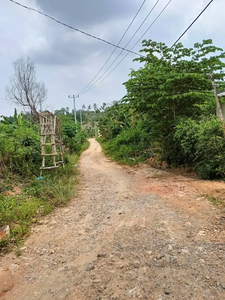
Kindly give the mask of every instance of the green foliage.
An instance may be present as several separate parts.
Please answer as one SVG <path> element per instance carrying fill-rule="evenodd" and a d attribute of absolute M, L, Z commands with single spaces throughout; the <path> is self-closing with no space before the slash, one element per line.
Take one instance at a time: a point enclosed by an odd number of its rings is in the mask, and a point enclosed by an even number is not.
<path fill-rule="evenodd" d="M 38 127 L 29 123 L 17 124 L 4 124 L 0 123 L 0 167 L 4 175 L 5 175 L 9 172 L 18 174 L 24 177 L 27 177 L 34 173 L 37 174 L 41 163 L 41 159 L 40 138 L 38 131 Z"/>
<path fill-rule="evenodd" d="M 146 53 L 146 57 L 138 59 L 140 62 L 144 62 L 145 66 L 136 71 L 133 70 L 130 75 L 131 79 L 125 83 L 128 94 L 124 99 L 134 110 L 134 112 L 147 113 L 151 122 L 151 134 L 155 141 L 168 140 L 172 143 L 171 133 L 173 134 L 180 119 L 185 117 L 197 119 L 203 114 L 215 113 L 215 102 L 212 91 L 212 86 L 206 71 L 206 66 L 212 67 L 211 59 L 202 58 L 202 48 L 196 45 L 194 49 L 185 49 L 182 44 L 178 44 L 173 48 L 169 48 L 164 44 L 154 42 L 150 40 L 143 42 L 144 49 L 142 51 Z M 208 55 L 217 50 L 211 48 L 207 52 Z M 216 79 L 222 82 L 222 75 Z M 168 142 L 164 145 L 168 148 Z M 206 42 L 203 42 L 203 48 Z M 160 56 L 162 51 L 163 57 Z"/>
<path fill-rule="evenodd" d="M 12 117 L 13 116 L 8 117 L 4 116 L 0 116 L 3 118 L 0 123 L 7 125 L 13 124 L 16 125 L 20 125 L 21 127 L 22 123 L 23 116 L 21 112 L 18 116 L 17 111 L 18 110 L 14 109 L 14 116 Z"/>
<path fill-rule="evenodd" d="M 40 217 L 54 209 L 54 207 L 66 204 L 68 200 L 72 198 L 76 181 L 77 168 L 74 165 L 78 162 L 79 154 L 89 146 L 80 127 L 75 125 L 68 114 L 62 125 L 65 140 L 71 147 L 71 154 L 74 150 L 77 152 L 65 157 L 65 168 L 58 168 L 54 170 L 43 170 L 43 176 L 42 180 L 36 180 L 40 173 L 41 160 L 42 162 L 39 128 L 39 124 L 33 124 L 28 120 L 17 115 L 17 111 L 15 110 L 14 117 L 4 118 L 0 125 L 0 222 L 0 226 L 5 225 L 9 225 L 11 230 L 9 237 L 0 241 L 0 250 L 8 250 L 13 245 L 19 245 L 24 236 L 28 234 L 32 223 L 37 221 Z M 22 195 L 16 196 L 7 196 L 7 191 L 10 189 L 13 195 L 13 187 L 18 184 L 24 187 Z"/>
<path fill-rule="evenodd" d="M 205 118 L 199 121 L 196 121 L 189 119 L 182 122 L 177 126 L 177 130 L 174 136 L 174 140 L 179 142 L 181 146 L 181 150 L 180 154 L 183 160 L 186 165 L 193 166 L 197 173 L 204 179 L 224 178 L 225 174 L 225 158 L 223 154 L 225 150 L 225 140 L 223 137 L 223 133 L 220 121 L 215 117 L 210 118 L 206 119 Z"/>
<path fill-rule="evenodd" d="M 73 154 L 68 157 L 68 162 L 65 166 L 65 168 L 59 168 L 50 172 L 47 169 L 43 175 L 43 179 L 39 180 L 34 176 L 31 178 L 29 183 L 24 186 L 22 195 L 16 196 L 7 196 L 0 193 L 0 227 L 4 225 L 10 225 L 10 235 L 8 238 L 0 240 L 0 251 L 8 251 L 14 246 L 20 245 L 22 241 L 30 231 L 31 224 L 39 221 L 40 217 L 52 211 L 55 207 L 65 205 L 74 195 L 74 191 L 77 180 L 76 178 L 77 172 L 75 165 L 78 161 L 80 155 Z M 81 151 L 85 150 L 89 145 L 89 143 L 85 142 L 82 147 Z"/>
<path fill-rule="evenodd" d="M 108 154 L 118 161 L 132 159 L 137 162 L 137 158 L 157 155 L 169 165 L 192 167 L 204 179 L 223 178 L 225 168 L 223 156 L 224 150 L 224 138 L 221 123 L 215 116 L 216 110 L 216 103 L 211 80 L 213 79 L 218 91 L 225 89 L 224 76 L 225 78 L 224 63 L 225 54 L 222 49 L 214 46 L 211 40 L 205 40 L 201 43 L 197 43 L 191 48 L 185 48 L 180 42 L 170 49 L 164 43 L 160 43 L 150 40 L 145 40 L 141 51 L 144 56 L 134 59 L 142 64 L 138 70 L 132 70 L 128 81 L 124 83 L 127 90 L 127 94 L 120 103 L 115 104 L 104 110 L 99 123 L 103 144 Z"/>
<path fill-rule="evenodd" d="M 109 140 L 114 138 L 119 134 L 121 133 L 123 129 L 129 127 L 131 124 L 131 112 L 127 111 L 127 105 L 125 104 L 121 104 L 120 102 L 116 102 L 111 107 L 107 107 L 104 112 L 101 116 L 99 122 L 99 128 L 101 133 L 105 140 Z"/>
<path fill-rule="evenodd" d="M 47 202 L 42 199 L 37 198 L 25 195 L 13 196 L 5 196 L 0 193 L 0 212 L 1 210 L 0 219 L 0 226 L 6 225 L 6 224 L 10 226 L 10 236 L 0 241 L 0 251 L 5 251 L 10 250 L 13 245 L 15 246 L 20 244 L 22 239 L 29 233 L 31 224 L 37 221 L 39 217 L 44 215 L 49 212 L 51 208 Z"/>
<path fill-rule="evenodd" d="M 83 143 L 85 142 L 86 138 L 86 136 L 84 132 L 81 128 L 79 124 L 76 124 L 72 121 L 68 121 L 64 123 L 63 123 L 61 127 L 62 131 L 63 139 L 63 143 L 65 144 L 66 148 L 69 148 L 71 154 L 73 152 L 79 153 L 81 151 Z"/>
<path fill-rule="evenodd" d="M 148 132 L 146 125 L 147 124 L 146 120 L 138 121 L 133 118 L 132 114 L 132 110 L 127 110 L 127 105 L 125 104 L 115 103 L 114 105 L 106 109 L 105 113 L 102 117 L 99 124 L 102 136 L 99 140 L 103 146 L 103 148 L 107 154 L 112 156 L 112 158 L 123 163 L 133 164 L 139 161 L 142 161 L 147 158 L 150 154 L 151 141 L 151 137 Z"/>
<path fill-rule="evenodd" d="M 97 103 L 93 103 L 93 111 L 90 111 L 88 108 L 91 108 L 90 104 L 87 108 L 83 104 L 82 109 L 76 111 L 76 119 L 78 123 L 78 124 L 82 125 L 82 129 L 84 132 L 85 137 L 89 137 L 89 138 L 97 135 L 98 129 L 98 123 L 102 113 L 101 111 L 102 109 L 97 107 Z M 74 123 L 74 110 L 70 113 L 68 108 L 62 108 L 59 110 L 55 110 L 55 115 L 59 118 L 61 123 L 63 124 L 68 123 Z M 66 132 L 64 137 L 68 147 L 77 151 L 76 146 L 74 149 L 74 143 L 72 142 L 73 143 L 69 145 L 67 137 L 66 139 L 67 134 Z M 65 131 L 69 130 L 73 131 L 74 130 L 71 125 L 70 128 Z M 75 128 L 79 131 L 80 129 L 79 125 Z M 78 144 L 81 137 L 80 133 L 78 139 Z M 79 149 L 79 144 L 78 147 Z"/>

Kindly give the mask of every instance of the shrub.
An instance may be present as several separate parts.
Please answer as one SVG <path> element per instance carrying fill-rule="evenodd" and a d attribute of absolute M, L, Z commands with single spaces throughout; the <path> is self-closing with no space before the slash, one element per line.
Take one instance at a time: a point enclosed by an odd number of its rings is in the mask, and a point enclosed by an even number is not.
<path fill-rule="evenodd" d="M 24 177 L 27 177 L 34 173 L 38 173 L 39 168 L 41 164 L 41 154 L 40 139 L 37 127 L 35 126 L 31 127 L 26 124 L 21 126 L 13 124 L 5 125 L 7 124 L 0 124 L 0 162 L 2 171 L 5 175 L 8 172 L 18 174 Z"/>
<path fill-rule="evenodd" d="M 70 153 L 74 152 L 78 153 L 80 152 L 82 148 L 82 144 L 85 142 L 86 138 L 86 136 L 79 125 L 74 123 L 75 122 L 69 121 L 71 122 L 67 122 L 62 125 L 62 129 L 63 141 L 67 149 L 68 147 L 70 151 Z"/>
<path fill-rule="evenodd" d="M 209 118 L 205 118 L 199 121 L 195 121 L 190 119 L 182 121 L 178 126 L 174 137 L 175 141 L 179 142 L 182 150 L 181 152 L 182 158 L 184 163 L 193 167 L 200 176 L 204 179 L 208 179 L 223 178 L 225 174 L 225 158 L 224 154 L 225 150 L 225 140 L 223 134 L 221 123 L 214 115 Z"/>
<path fill-rule="evenodd" d="M 149 149 L 151 146 L 149 135 L 143 128 L 143 124 L 140 122 L 135 126 L 131 127 L 122 129 L 124 130 L 113 139 L 107 142 L 103 143 L 103 147 L 108 154 L 112 155 L 112 158 L 119 161 L 128 162 L 131 164 L 135 162 L 144 160 L 149 157 L 150 154 Z"/>

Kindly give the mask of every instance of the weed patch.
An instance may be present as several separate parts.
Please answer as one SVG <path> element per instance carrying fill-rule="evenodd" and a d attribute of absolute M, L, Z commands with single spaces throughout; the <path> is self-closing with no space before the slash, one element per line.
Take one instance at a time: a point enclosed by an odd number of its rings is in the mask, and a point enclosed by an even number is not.
<path fill-rule="evenodd" d="M 32 224 L 37 223 L 41 217 L 51 212 L 56 207 L 65 205 L 74 195 L 76 185 L 78 181 L 77 176 L 78 171 L 76 165 L 78 162 L 81 152 L 88 148 L 89 142 L 85 141 L 82 146 L 79 153 L 69 155 L 67 158 L 67 163 L 64 168 L 59 168 L 55 170 L 44 170 L 42 180 L 37 180 L 37 176 L 33 176 L 30 181 L 25 183 L 23 188 L 23 192 L 21 195 L 11 196 L 0 194 L 0 227 L 6 225 L 10 225 L 10 235 L 6 238 L 0 240 L 0 252 L 7 252 L 16 247 L 20 246 L 24 239 L 29 235 Z M 2 183 L 2 190 L 5 190 L 5 185 Z"/>
<path fill-rule="evenodd" d="M 212 203 L 213 205 L 225 208 L 225 201 L 223 201 L 220 199 L 211 195 L 206 195 L 206 199 Z"/>

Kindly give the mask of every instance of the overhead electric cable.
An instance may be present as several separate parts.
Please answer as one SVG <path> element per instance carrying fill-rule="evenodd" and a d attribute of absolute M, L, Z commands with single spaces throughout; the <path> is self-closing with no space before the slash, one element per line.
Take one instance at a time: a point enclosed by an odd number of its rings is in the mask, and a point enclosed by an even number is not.
<path fill-rule="evenodd" d="M 106 65 L 116 50 L 118 48 L 116 47 L 114 49 L 108 58 L 100 69 L 89 83 L 77 94 L 80 94 L 81 93 L 88 88 L 95 79 L 100 73 Z M 118 46 L 119 46 L 119 45 L 125 36 L 128 31 L 135 20 L 139 13 L 146 1 L 147 0 L 144 0 L 139 8 L 137 12 L 133 18 L 129 25 L 120 39 L 116 46 Z"/>
<path fill-rule="evenodd" d="M 171 47 L 171 48 L 180 40 L 193 25 L 205 11 L 213 1 L 214 0 L 211 0 L 200 13 L 188 27 L 180 36 L 174 43 Z"/>
<path fill-rule="evenodd" d="M 167 3 L 157 16 L 147 29 L 138 40 L 133 46 L 131 49 L 133 49 L 140 41 L 143 37 L 150 29 L 162 14 L 168 6 L 172 1 L 173 0 L 169 0 Z M 89 88 L 91 89 L 89 89 L 83 93 L 82 94 L 88 93 L 90 91 L 96 87 L 104 81 L 117 67 L 121 64 L 123 60 L 127 57 L 128 53 L 117 63 L 117 64 L 102 80 L 95 85 L 91 87 Z M 99 77 L 98 81 L 100 79 Z M 106 72 L 103 74 L 104 75 Z"/>
<path fill-rule="evenodd" d="M 205 11 L 213 1 L 214 0 L 211 0 L 204 8 L 194 20 L 182 34 L 174 43 L 171 47 L 172 48 L 175 44 L 176 46 L 176 44 L 186 33 L 198 19 Z M 110 74 L 109 72 L 108 77 Z M 117 67 L 116 65 L 115 69 Z M 113 71 L 112 69 L 111 73 Z M 100 81 L 99 85 L 101 83 Z"/>
<path fill-rule="evenodd" d="M 133 39 L 143 25 L 146 21 L 147 19 L 150 15 L 160 0 L 157 0 L 156 2 L 150 11 L 142 22 L 138 28 L 129 40 L 125 46 L 126 48 L 128 45 Z M 117 56 L 109 66 L 104 72 L 96 81 L 89 89 L 88 87 L 88 90 L 95 86 L 95 85 L 107 72 L 114 64 L 120 56 L 122 54 L 123 50 L 121 50 L 119 54 Z M 85 90 L 84 92 L 86 92 Z"/>
<path fill-rule="evenodd" d="M 124 50 L 122 51 L 127 51 L 130 53 L 132 53 L 139 56 L 143 56 L 141 54 L 134 52 L 122 47 L 118 46 L 113 43 L 110 42 L 106 40 L 93 35 L 81 30 L 74 27 L 63 22 L 58 20 L 51 16 L 36 9 L 29 7 L 18 2 L 13 0 L 8 0 L 11 2 L 12 2 L 17 5 L 29 10 L 33 11 L 46 17 L 66 27 L 83 34 L 92 38 L 100 41 L 110 45 L 117 48 Z"/>

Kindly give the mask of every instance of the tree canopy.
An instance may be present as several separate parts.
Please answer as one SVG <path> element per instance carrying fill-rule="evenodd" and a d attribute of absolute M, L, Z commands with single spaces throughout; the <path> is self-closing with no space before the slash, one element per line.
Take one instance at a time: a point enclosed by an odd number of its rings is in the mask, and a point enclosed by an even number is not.
<path fill-rule="evenodd" d="M 134 59 L 142 64 L 138 70 L 131 70 L 130 79 L 124 83 L 127 93 L 120 104 L 115 104 L 109 109 L 105 109 L 105 116 L 100 123 L 101 131 L 104 139 L 109 141 L 108 146 L 112 151 L 123 149 L 120 153 L 122 157 L 132 158 L 134 154 L 132 147 L 137 148 L 128 136 L 132 136 L 130 129 L 139 134 L 139 139 L 135 138 L 135 143 L 142 143 L 142 148 L 135 152 L 135 156 L 158 155 L 161 160 L 165 160 L 168 164 L 197 166 L 201 166 L 200 173 L 207 177 L 214 176 L 225 171 L 219 171 L 224 163 L 220 152 L 225 146 L 224 139 L 220 142 L 225 132 L 223 132 L 224 125 L 222 112 L 216 92 L 224 90 L 225 65 L 224 60 L 225 54 L 222 49 L 213 45 L 211 39 L 194 44 L 192 48 L 185 48 L 180 42 L 171 48 L 164 44 L 150 40 L 143 40 L 142 57 Z M 207 162 L 207 151 L 215 154 L 209 163 L 210 167 L 203 167 Z M 206 135 L 211 144 L 207 144 Z M 142 142 L 141 136 L 148 144 Z M 196 131 L 191 130 L 192 126 Z"/>

